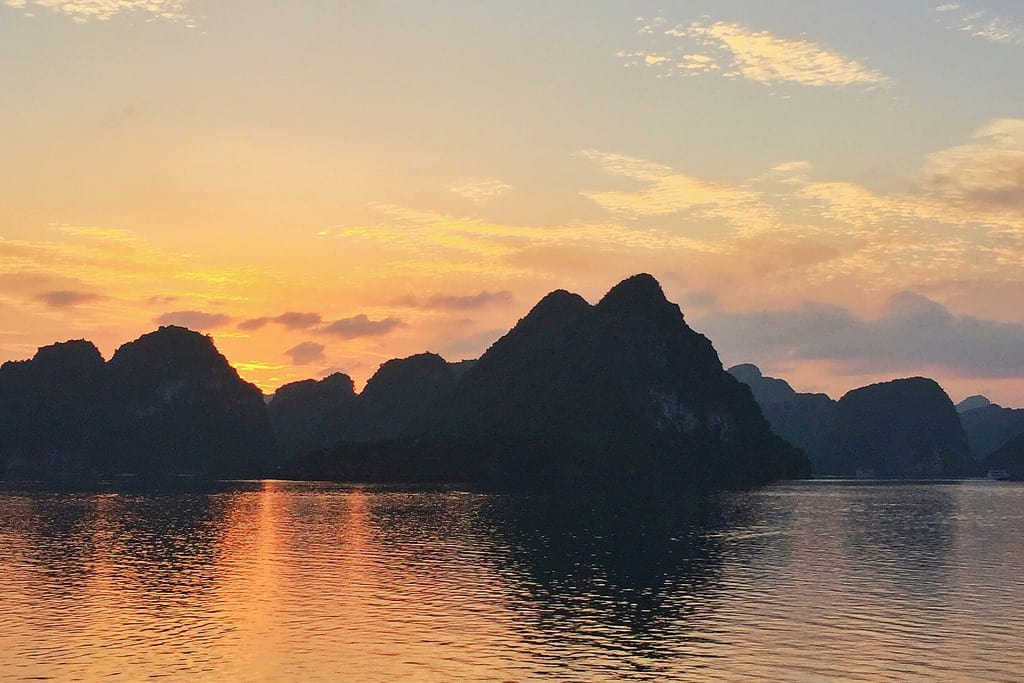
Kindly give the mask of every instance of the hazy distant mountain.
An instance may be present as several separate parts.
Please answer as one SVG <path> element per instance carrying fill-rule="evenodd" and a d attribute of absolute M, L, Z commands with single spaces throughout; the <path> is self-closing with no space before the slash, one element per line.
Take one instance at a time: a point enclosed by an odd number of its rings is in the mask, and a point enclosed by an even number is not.
<path fill-rule="evenodd" d="M 755 364 L 742 364 L 730 368 L 728 372 L 749 386 L 763 413 L 775 433 L 805 451 L 809 455 L 814 474 L 826 474 L 827 452 L 830 446 L 829 440 L 835 427 L 837 402 L 824 394 L 798 393 L 784 380 L 764 376 Z"/>
<path fill-rule="evenodd" d="M 987 457 L 1013 437 L 1024 432 L 1024 409 L 1012 409 L 993 404 L 984 406 L 961 413 L 961 421 L 967 434 L 968 441 L 974 458 L 983 463 Z"/>
<path fill-rule="evenodd" d="M 987 397 L 980 395 L 974 395 L 966 398 L 956 405 L 956 409 L 961 414 L 971 410 L 991 405 L 991 401 Z"/>
<path fill-rule="evenodd" d="M 729 373 L 750 387 L 755 399 L 760 403 L 777 403 L 791 401 L 799 395 L 785 380 L 764 376 L 758 366 L 751 364 L 739 364 L 728 369 Z"/>
<path fill-rule="evenodd" d="M 0 372 L 0 458 L 7 464 L 7 476 L 48 476 L 77 473 L 103 475 L 118 473 L 181 473 L 220 476 L 250 476 L 266 472 L 274 465 L 275 444 L 260 390 L 240 378 L 207 336 L 169 325 L 122 346 L 106 364 L 91 342 L 77 341 L 42 348 L 31 361 L 4 364 Z"/>
<path fill-rule="evenodd" d="M 953 403 L 939 385 L 932 379 L 917 377 L 871 385 L 850 391 L 840 399 L 837 407 L 836 428 L 825 456 L 824 470 L 844 475 L 871 474 L 881 477 L 952 477 L 976 474 L 976 465 L 971 459 L 966 436 Z"/>
<path fill-rule="evenodd" d="M 984 397 L 971 397 L 952 410 L 948 396 L 933 380 L 922 378 L 905 379 L 861 388 L 850 392 L 838 403 L 823 394 L 803 394 L 795 392 L 784 380 L 763 376 L 757 366 L 745 364 L 730 368 L 729 372 L 749 385 L 773 431 L 808 453 L 814 474 L 852 476 L 858 473 L 884 477 L 964 476 L 978 473 L 985 456 L 1018 431 L 1024 431 L 1024 410 L 1020 410 L 1020 428 L 1014 431 L 1018 418 L 1005 409 L 990 405 Z M 963 448 L 964 430 L 970 449 Z M 958 419 L 958 409 L 969 407 Z M 970 405 L 983 405 L 988 407 L 971 409 Z M 965 459 L 965 453 L 973 454 L 974 459 Z M 988 449 L 979 454 L 978 447 Z"/>
<path fill-rule="evenodd" d="M 658 283 L 649 275 L 637 275 L 617 285 L 595 306 L 564 290 L 551 293 L 474 364 L 452 390 L 449 398 L 430 412 L 423 436 L 416 442 L 341 447 L 331 459 L 319 459 L 313 468 L 325 468 L 340 476 L 371 476 L 386 468 L 388 478 L 406 470 L 409 477 L 478 479 L 506 482 L 571 477 L 593 477 L 623 481 L 673 481 L 679 484 L 736 486 L 807 475 L 809 468 L 805 455 L 772 433 L 747 388 L 724 371 L 709 340 L 688 328 L 678 307 L 666 300 Z"/>

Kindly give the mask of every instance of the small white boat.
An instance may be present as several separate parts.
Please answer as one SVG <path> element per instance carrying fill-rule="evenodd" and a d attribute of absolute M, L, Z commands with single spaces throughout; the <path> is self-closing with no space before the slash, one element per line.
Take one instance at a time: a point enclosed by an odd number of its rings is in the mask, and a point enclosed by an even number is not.
<path fill-rule="evenodd" d="M 1001 481 L 1010 480 L 1010 474 L 1007 470 L 1001 469 L 990 469 L 987 474 L 988 478 L 992 480 Z"/>

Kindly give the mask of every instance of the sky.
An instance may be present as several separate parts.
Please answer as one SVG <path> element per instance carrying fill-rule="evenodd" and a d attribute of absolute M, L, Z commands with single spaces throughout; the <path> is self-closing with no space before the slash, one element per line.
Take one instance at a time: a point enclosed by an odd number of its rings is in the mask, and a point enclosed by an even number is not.
<path fill-rule="evenodd" d="M 655 275 L 693 328 L 710 337 L 726 365 L 750 361 L 802 390 L 840 395 L 867 383 L 915 375 L 934 376 L 956 401 L 979 392 L 1004 405 L 1024 407 L 1024 3 L 1014 0 L 942 2 L 874 0 L 474 1 L 304 0 L 0 0 L 0 360 L 30 358 L 39 346 L 74 338 L 92 339 L 108 358 L 120 344 L 167 323 L 208 332 L 242 376 L 268 392 L 287 382 L 344 370 L 360 385 L 386 360 L 430 350 L 453 360 L 477 357 L 551 289 L 568 289 L 595 302 L 619 280 L 641 271 Z"/>

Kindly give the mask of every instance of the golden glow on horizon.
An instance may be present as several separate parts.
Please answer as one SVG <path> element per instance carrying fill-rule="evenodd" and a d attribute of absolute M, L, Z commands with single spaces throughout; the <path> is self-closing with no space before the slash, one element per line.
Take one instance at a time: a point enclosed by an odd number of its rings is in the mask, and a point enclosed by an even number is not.
<path fill-rule="evenodd" d="M 435 53 L 421 41 L 449 30 L 428 22 L 456 6 L 405 7 L 406 20 L 391 23 L 310 7 L 251 6 L 244 17 L 200 0 L 175 2 L 7 0 L 0 8 L 20 31 L 0 34 L 23 66 L 0 77 L 11 102 L 0 115 L 8 140 L 0 177 L 0 358 L 18 360 L 59 339 L 91 338 L 105 354 L 162 323 L 177 322 L 208 332 L 242 376 L 268 392 L 287 382 L 344 370 L 360 385 L 386 360 L 430 350 L 453 360 L 476 357 L 548 291 L 564 287 L 595 301 L 615 282 L 635 272 L 652 272 L 698 331 L 723 316 L 762 311 L 799 311 L 805 302 L 835 306 L 864 321 L 883 316 L 889 296 L 905 290 L 925 295 L 954 314 L 978 317 L 982 346 L 1015 339 L 1024 317 L 1004 304 L 1024 297 L 1024 119 L 1002 93 L 1015 92 L 1019 70 L 1000 71 L 985 59 L 1011 63 L 1016 45 L 985 36 L 981 18 L 960 44 L 947 29 L 965 17 L 959 9 L 922 14 L 932 60 L 949 53 L 987 74 L 999 89 L 979 97 L 986 80 L 955 81 L 973 100 L 927 89 L 933 81 L 890 55 L 889 35 L 855 34 L 810 5 L 801 13 L 722 12 L 721 16 L 602 14 L 578 18 L 601 40 L 542 44 L 506 60 L 499 46 L 522 45 L 519 24 L 480 27 L 480 35 L 446 35 L 454 54 Z M 903 364 L 891 374 L 934 371 L 941 382 L 988 381 L 965 345 L 959 365 Z M 792 373 L 835 394 L 861 382 L 831 366 L 806 362 Z M 713 339 L 727 362 L 754 361 L 770 370 L 796 361 L 777 349 L 756 357 L 733 357 L 729 339 Z M 1024 405 L 1023 368 L 998 388 L 1002 401 Z M 990 11 L 983 21 L 1018 25 Z M 671 73 L 693 77 L 668 81 L 650 78 Z M 39 46 L 52 43 L 62 50 L 42 56 Z M 294 325 L 293 313 L 319 322 Z"/>
<path fill-rule="evenodd" d="M 289 381 L 332 370 L 346 370 L 361 384 L 387 358 L 443 348 L 458 337 L 471 338 L 491 329 L 496 331 L 459 355 L 476 356 L 549 288 L 582 286 L 592 298 L 632 270 L 681 271 L 675 282 L 684 292 L 704 282 L 718 283 L 717 298 L 734 310 L 778 305 L 802 291 L 808 282 L 869 281 L 868 290 L 899 289 L 948 279 L 1002 276 L 1011 282 L 1020 269 L 1018 235 L 1024 234 L 1021 217 L 1009 208 L 971 199 L 1006 181 L 995 169 L 1005 168 L 1018 139 L 1016 122 L 998 121 L 978 132 L 973 143 L 929 156 L 927 177 L 956 178 L 959 165 L 968 169 L 954 197 L 929 189 L 915 195 L 883 195 L 855 183 L 814 181 L 809 163 L 781 163 L 764 176 L 733 185 L 706 181 L 649 161 L 591 150 L 581 154 L 609 174 L 643 184 L 638 191 L 582 191 L 584 196 L 627 221 L 548 225 L 516 225 L 386 204 L 373 205 L 380 223 L 323 229 L 309 235 L 310 243 L 326 246 L 310 251 L 302 272 L 289 272 L 270 262 L 261 267 L 244 254 L 228 258 L 177 253 L 121 228 L 53 225 L 46 240 L 0 240 L 0 262 L 25 285 L 4 297 L 4 303 L 26 316 L 46 316 L 56 325 L 71 312 L 88 338 L 92 330 L 127 320 L 129 333 L 98 340 L 109 354 L 114 346 L 164 320 L 211 331 L 228 358 L 250 358 L 235 364 L 242 375 L 268 392 Z M 314 307 L 324 322 L 354 316 L 365 321 L 395 319 L 399 327 L 335 340 L 311 327 L 293 328 L 270 324 L 253 331 L 232 330 L 243 321 Z M 481 305 L 469 310 L 433 310 L 394 305 L 415 290 L 452 295 L 477 289 L 511 289 L 522 291 L 517 308 Z M 290 365 L 285 352 L 301 342 L 327 347 L 326 363 Z M 647 226 L 636 219 L 669 215 L 679 228 Z M 862 287 L 850 289 L 834 303 L 861 306 Z M 687 236 L 686 225 L 701 225 L 702 237 Z M 753 271 L 768 277 L 753 285 L 746 276 Z M 595 265 L 573 272 L 574 258 Z M 60 296 L 40 300 L 40 288 Z M 542 255 L 568 249 L 551 261 Z"/>

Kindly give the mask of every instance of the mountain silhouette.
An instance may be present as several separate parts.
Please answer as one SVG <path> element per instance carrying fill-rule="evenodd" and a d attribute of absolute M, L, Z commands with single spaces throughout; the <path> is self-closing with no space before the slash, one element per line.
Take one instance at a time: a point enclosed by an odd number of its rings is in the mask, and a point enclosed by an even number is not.
<path fill-rule="evenodd" d="M 276 448 L 260 389 L 242 380 L 207 336 L 179 327 L 167 325 L 119 348 L 106 364 L 96 347 L 87 341 L 73 341 L 41 348 L 32 360 L 5 364 L 0 370 L 0 458 L 5 464 L 7 476 L 107 475 L 121 473 L 148 474 L 196 474 L 210 476 L 253 476 L 267 471 L 275 464 Z"/>
<path fill-rule="evenodd" d="M 966 398 L 956 405 L 957 412 L 962 414 L 975 409 L 987 406 L 992 405 L 991 401 L 986 397 L 982 395 L 973 395 Z"/>
<path fill-rule="evenodd" d="M 972 453 L 977 461 L 984 463 L 987 457 L 1013 437 L 1024 432 L 1024 409 L 1005 408 L 997 404 L 990 404 L 963 412 L 960 417 L 965 430 Z"/>
<path fill-rule="evenodd" d="M 405 358 L 390 360 L 384 363 L 368 381 L 355 404 L 347 438 L 356 441 L 396 438 L 407 435 L 412 430 L 421 430 L 425 419 L 436 404 L 447 396 L 454 386 L 459 375 L 455 367 L 439 355 L 432 353 L 422 353 Z"/>
<path fill-rule="evenodd" d="M 1024 411 L 1003 408 L 975 395 L 955 407 L 938 384 L 927 378 L 902 379 L 853 390 L 837 402 L 822 394 L 799 394 L 784 380 L 764 376 L 757 366 L 744 363 L 725 372 L 710 340 L 689 328 L 678 306 L 668 301 L 656 279 L 643 273 L 618 283 L 595 305 L 564 289 L 551 292 L 476 361 L 450 363 L 432 352 L 384 362 L 359 395 L 346 374 L 284 385 L 267 404 L 258 388 L 242 380 L 207 335 L 167 325 L 119 348 L 107 363 L 91 342 L 77 339 L 40 348 L 32 359 L 0 365 L 0 477 L 106 476 L 122 473 L 245 477 L 266 475 L 353 480 L 477 481 L 518 486 L 550 481 L 628 482 L 661 486 L 738 487 L 809 475 L 808 453 L 816 473 L 894 477 L 961 476 L 976 473 L 994 452 L 1024 430 Z"/>
<path fill-rule="evenodd" d="M 827 454 L 831 446 L 830 440 L 836 424 L 837 402 L 824 394 L 797 393 L 785 380 L 764 376 L 759 368 L 751 363 L 731 367 L 728 372 L 749 386 L 764 415 L 775 433 L 805 451 L 809 456 L 814 474 L 835 474 L 829 471 Z"/>
<path fill-rule="evenodd" d="M 295 456 L 330 447 L 345 439 L 356 397 L 352 379 L 344 373 L 334 373 L 318 381 L 310 379 L 287 384 L 279 388 L 272 397 L 268 407 L 270 419 L 279 445 L 286 456 Z"/>
<path fill-rule="evenodd" d="M 74 340 L 39 348 L 32 360 L 6 362 L 0 368 L 0 473 L 6 472 L 7 476 L 39 477 L 50 473 L 71 474 L 84 471 L 95 462 L 107 459 L 109 393 L 111 386 L 102 355 L 92 343 L 84 340 Z"/>
<path fill-rule="evenodd" d="M 850 391 L 838 401 L 835 430 L 830 438 L 830 446 L 825 455 L 825 471 L 850 476 L 855 474 L 899 478 L 928 477 L 958 477 L 976 473 L 976 466 L 971 458 L 966 435 L 953 404 L 943 389 L 932 379 L 916 377 L 871 385 Z"/>
<path fill-rule="evenodd" d="M 217 350 L 210 337 L 178 326 L 164 326 L 120 347 L 108 363 L 116 391 L 116 430 L 125 438 L 125 452 L 130 449 L 139 455 L 128 460 L 129 471 L 162 471 L 199 473 L 223 476 L 251 476 L 267 470 L 274 462 L 276 449 L 273 434 L 260 390 L 239 377 L 237 372 Z"/>
<path fill-rule="evenodd" d="M 286 455 L 295 456 L 331 447 L 342 441 L 357 442 L 396 438 L 421 432 L 432 408 L 447 395 L 472 362 L 449 363 L 437 354 L 423 353 L 401 359 L 393 359 L 384 363 L 370 379 L 361 393 L 355 395 L 352 381 L 347 375 L 336 373 L 320 381 L 306 380 L 282 386 L 273 396 L 269 404 L 270 415 L 279 444 Z"/>
<path fill-rule="evenodd" d="M 321 467 L 341 476 L 383 477 L 381 471 L 404 478 L 486 479 L 500 484 L 585 478 L 621 481 L 684 482 L 691 486 L 742 486 L 809 474 L 806 456 L 772 433 L 747 387 L 725 372 L 709 340 L 688 327 L 677 305 L 668 302 L 655 278 L 644 273 L 621 282 L 594 307 L 577 295 L 560 290 L 547 295 L 507 334 L 496 342 L 461 378 L 446 397 L 428 412 L 419 438 L 345 446 L 300 468 L 307 476 Z M 401 477 L 406 464 L 412 471 Z"/>

